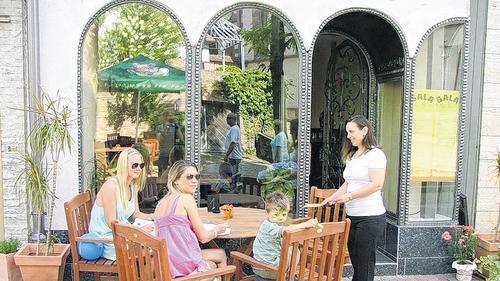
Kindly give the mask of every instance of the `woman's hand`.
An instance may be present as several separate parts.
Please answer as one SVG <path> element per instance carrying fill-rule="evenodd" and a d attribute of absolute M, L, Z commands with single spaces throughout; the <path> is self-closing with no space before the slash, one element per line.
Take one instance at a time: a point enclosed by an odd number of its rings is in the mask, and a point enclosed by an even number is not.
<path fill-rule="evenodd" d="M 335 193 L 328 197 L 324 199 L 321 203 L 322 205 L 326 205 L 327 204 L 332 205 L 336 203 L 342 203 L 344 202 L 340 202 L 344 196 L 345 195 L 338 191 L 335 192 Z"/>
<path fill-rule="evenodd" d="M 147 224 L 145 225 L 140 227 L 141 230 L 147 233 L 149 233 L 153 231 L 154 229 L 154 224 Z"/>
<path fill-rule="evenodd" d="M 228 224 L 227 223 L 223 223 L 221 224 L 217 224 L 214 229 L 217 233 L 217 234 L 221 234 L 225 232 L 228 227 Z"/>

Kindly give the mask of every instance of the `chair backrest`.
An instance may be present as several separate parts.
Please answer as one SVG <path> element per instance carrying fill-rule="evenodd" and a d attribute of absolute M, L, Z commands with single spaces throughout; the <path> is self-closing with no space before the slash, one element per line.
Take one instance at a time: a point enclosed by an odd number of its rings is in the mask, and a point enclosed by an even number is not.
<path fill-rule="evenodd" d="M 159 141 L 156 139 L 144 139 L 143 141 L 144 145 L 148 148 L 149 154 L 150 152 L 151 161 L 157 161 L 159 158 Z"/>
<path fill-rule="evenodd" d="M 330 222 L 343 221 L 346 217 L 346 213 L 339 203 L 332 205 L 327 205 L 322 208 L 308 208 L 308 214 L 310 218 L 317 218 L 319 222 Z M 309 203 L 313 204 L 317 203 L 321 203 L 324 199 L 332 195 L 338 189 L 320 189 L 313 185 L 310 191 Z"/>
<path fill-rule="evenodd" d="M 259 182 L 258 182 L 256 178 L 248 177 L 241 177 L 240 180 L 242 184 L 241 191 L 242 194 L 247 194 L 261 196 L 261 186 Z"/>
<path fill-rule="evenodd" d="M 150 281 L 171 280 L 168 262 L 167 250 L 165 240 L 158 239 L 148 234 L 133 226 L 114 222 L 112 228 L 118 265 L 119 281 L 131 281 L 146 280 Z"/>
<path fill-rule="evenodd" d="M 79 194 L 69 201 L 64 203 L 64 207 L 65 211 L 67 224 L 68 228 L 68 234 L 71 247 L 71 251 L 73 259 L 78 259 L 79 255 L 77 250 L 76 237 L 79 237 L 88 232 L 89 225 L 90 221 L 90 217 L 92 205 L 91 195 L 90 191 L 86 191 Z"/>
<path fill-rule="evenodd" d="M 312 228 L 290 231 L 285 231 L 283 235 L 283 242 L 277 276 L 277 280 L 281 281 L 290 280 L 294 280 L 294 276 L 298 276 L 298 280 L 307 280 L 338 281 L 342 280 L 345 254 L 347 250 L 347 241 L 349 233 L 350 219 L 344 221 L 327 223 L 323 224 L 323 228 L 322 232 L 318 232 L 316 228 Z"/>

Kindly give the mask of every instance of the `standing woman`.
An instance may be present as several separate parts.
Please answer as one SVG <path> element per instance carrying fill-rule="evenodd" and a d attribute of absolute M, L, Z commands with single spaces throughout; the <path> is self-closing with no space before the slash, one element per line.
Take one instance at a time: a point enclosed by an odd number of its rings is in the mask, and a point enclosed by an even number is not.
<path fill-rule="evenodd" d="M 346 164 L 343 174 L 345 181 L 339 189 L 332 195 L 324 200 L 322 204 L 346 203 L 347 215 L 351 221 L 348 243 L 348 248 L 354 273 L 352 281 L 374 281 L 377 242 L 382 238 L 386 226 L 385 215 L 386 211 L 383 202 L 381 192 L 384 183 L 387 158 L 376 141 L 371 123 L 363 116 L 357 115 L 350 118 L 346 124 L 347 138 L 343 139 L 342 156 Z"/>
<path fill-rule="evenodd" d="M 210 231 L 205 230 L 201 219 L 198 210 L 194 195 L 198 187 L 199 174 L 196 165 L 191 162 L 183 160 L 179 160 L 172 165 L 168 171 L 168 181 L 167 185 L 169 190 L 166 196 L 161 199 L 158 204 L 155 211 L 155 225 L 156 237 L 166 239 L 171 277 L 174 278 L 206 271 L 218 267 L 223 267 L 227 265 L 227 258 L 223 249 L 207 249 L 201 250 L 198 242 L 206 243 L 215 238 L 226 230 L 227 224 L 217 224 L 214 229 Z"/>
<path fill-rule="evenodd" d="M 116 176 L 109 178 L 100 189 L 96 196 L 95 202 L 92 208 L 89 228 L 89 232 L 94 234 L 98 237 L 105 238 L 113 238 L 111 227 L 112 222 L 117 221 L 123 223 L 129 223 L 129 218 L 131 217 L 149 220 L 153 220 L 153 215 L 140 212 L 138 201 L 138 193 L 144 186 L 146 174 L 144 167 L 145 165 L 142 156 L 136 149 L 131 148 L 127 148 L 120 153 L 117 163 L 117 172 Z M 115 246 L 111 243 L 104 243 L 104 251 L 102 256 L 111 260 L 116 260 Z M 154 226 L 150 224 L 140 228 L 146 232 L 151 232 Z"/>

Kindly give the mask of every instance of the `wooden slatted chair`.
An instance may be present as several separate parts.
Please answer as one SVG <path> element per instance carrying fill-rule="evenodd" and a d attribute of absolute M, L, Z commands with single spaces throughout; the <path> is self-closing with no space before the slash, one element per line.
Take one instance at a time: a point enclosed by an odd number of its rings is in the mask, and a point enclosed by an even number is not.
<path fill-rule="evenodd" d="M 232 265 L 221 268 L 214 269 L 209 271 L 179 278 L 171 279 L 170 274 L 166 244 L 165 240 L 157 238 L 133 226 L 114 222 L 112 228 L 118 263 L 120 281 L 155 281 L 180 280 L 184 281 L 209 279 L 215 277 L 221 276 L 223 281 L 230 281 L 232 275 L 235 271 L 235 266 Z"/>
<path fill-rule="evenodd" d="M 308 208 L 308 214 L 310 218 L 315 218 L 321 223 L 328 222 L 332 222 L 343 221 L 346 217 L 346 213 L 343 209 L 341 210 L 342 205 L 337 203 L 331 206 L 327 205 L 322 208 Z M 332 195 L 337 189 L 320 189 L 313 185 L 310 191 L 309 203 L 313 204 L 317 203 L 321 203 L 324 199 Z"/>
<path fill-rule="evenodd" d="M 97 281 L 101 280 L 101 273 L 118 273 L 118 268 L 116 262 L 102 257 L 93 261 L 86 260 L 80 257 L 77 248 L 77 241 L 102 242 L 113 243 L 112 239 L 81 238 L 83 234 L 88 233 L 92 203 L 90 190 L 77 195 L 69 201 L 64 203 L 66 218 L 67 222 L 69 239 L 71 247 L 71 252 L 73 263 L 73 281 L 80 281 L 80 272 L 93 272 Z"/>
<path fill-rule="evenodd" d="M 293 280 L 324 281 L 338 281 L 342 280 L 343 267 L 346 250 L 350 224 L 350 219 L 344 221 L 327 223 L 323 224 L 323 231 L 319 233 L 313 228 L 298 230 L 284 232 L 281 252 L 280 257 L 280 264 L 276 267 L 260 262 L 251 257 L 239 252 L 231 252 L 231 256 L 234 260 L 236 267 L 236 280 L 255 280 L 256 275 L 250 275 L 244 276 L 242 268 L 244 264 L 248 264 L 254 267 L 275 273 L 277 281 Z M 303 251 L 306 247 L 310 251 Z M 326 254 L 329 252 L 334 254 Z M 321 246 L 328 245 L 327 247 Z"/>

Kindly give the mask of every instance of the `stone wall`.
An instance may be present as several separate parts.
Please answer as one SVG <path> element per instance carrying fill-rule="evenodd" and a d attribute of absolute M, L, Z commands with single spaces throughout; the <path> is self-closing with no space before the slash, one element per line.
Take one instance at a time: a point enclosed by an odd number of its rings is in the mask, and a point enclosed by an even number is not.
<path fill-rule="evenodd" d="M 0 125 L 1 159 L 2 171 L 0 184 L 3 188 L 3 192 L 0 197 L 3 201 L 3 211 L 4 223 L 0 227 L 4 227 L 5 237 L 16 237 L 26 241 L 28 234 L 27 208 L 24 198 L 15 186 L 16 179 L 24 167 L 19 153 L 24 151 L 25 139 L 25 125 L 24 112 L 13 108 L 23 109 L 24 105 L 24 81 L 23 74 L 24 70 L 23 49 L 23 9 L 22 0 L 0 0 L 0 15 L 9 16 L 11 21 L 7 23 L 0 23 Z"/>
<path fill-rule="evenodd" d="M 487 32 L 486 39 L 485 57 L 484 80 L 481 123 L 480 150 L 476 215 L 476 228 L 481 231 L 492 231 L 496 224 L 499 216 L 500 188 L 499 180 L 496 176 L 495 171 L 495 158 L 500 149 L 500 49 L 500 0 L 490 0 L 488 6 Z"/>

